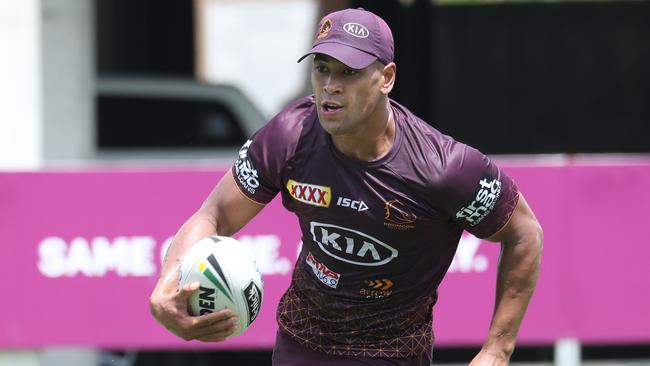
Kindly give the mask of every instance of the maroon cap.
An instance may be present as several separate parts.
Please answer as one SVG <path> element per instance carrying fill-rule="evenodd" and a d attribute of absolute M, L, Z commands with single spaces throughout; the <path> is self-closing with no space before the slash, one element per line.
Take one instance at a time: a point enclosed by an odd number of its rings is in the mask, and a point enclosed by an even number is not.
<path fill-rule="evenodd" d="M 298 60 L 299 62 L 309 55 L 319 53 L 333 57 L 353 69 L 362 69 L 367 67 L 376 60 L 386 64 L 393 62 L 394 50 L 393 37 L 390 28 L 383 19 L 368 11 L 360 9 L 347 9 L 331 13 L 322 18 L 319 24 L 319 30 L 315 41 L 310 51 Z"/>

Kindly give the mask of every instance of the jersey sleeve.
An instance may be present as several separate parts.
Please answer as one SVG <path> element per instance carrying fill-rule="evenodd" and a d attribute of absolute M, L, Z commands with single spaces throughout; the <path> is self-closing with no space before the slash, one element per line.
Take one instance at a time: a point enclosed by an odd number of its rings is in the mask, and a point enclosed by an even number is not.
<path fill-rule="evenodd" d="M 472 147 L 454 141 L 450 148 L 444 174 L 445 196 L 443 205 L 449 217 L 467 231 L 480 238 L 488 237 L 496 233 L 508 222 L 518 202 L 519 192 L 515 182 L 506 174 L 497 167 L 491 159 Z"/>
<path fill-rule="evenodd" d="M 295 151 L 296 145 L 301 132 L 302 123 L 311 105 L 310 99 L 302 99 L 287 107 L 253 135 L 239 150 L 238 158 L 231 171 L 238 187 L 245 196 L 258 203 L 265 204 L 270 202 L 282 188 L 282 176 L 287 163 Z"/>

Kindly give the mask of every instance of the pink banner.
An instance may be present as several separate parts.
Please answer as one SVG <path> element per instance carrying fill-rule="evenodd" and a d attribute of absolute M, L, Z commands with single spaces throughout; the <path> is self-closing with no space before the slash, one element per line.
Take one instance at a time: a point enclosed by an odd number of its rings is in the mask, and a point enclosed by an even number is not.
<path fill-rule="evenodd" d="M 182 222 L 195 211 L 224 172 L 224 168 L 208 169 L 150 170 L 115 170 L 72 172 L 0 173 L 0 231 L 3 239 L 0 293 L 4 294 L 0 314 L 0 348 L 29 348 L 62 345 L 113 348 L 271 348 L 275 337 L 275 305 L 288 285 L 300 238 L 297 222 L 276 200 L 236 236 L 254 251 L 266 280 L 262 310 L 253 326 L 243 335 L 216 346 L 179 340 L 155 322 L 148 312 L 148 298 L 158 276 L 161 251 Z M 515 178 L 545 229 L 545 246 L 542 270 L 535 295 L 520 334 L 520 344 L 550 343 L 560 337 L 576 337 L 587 343 L 650 342 L 650 295 L 648 291 L 650 243 L 643 229 L 649 217 L 644 208 L 650 207 L 650 161 L 631 164 L 542 166 L 502 164 L 505 170 Z M 434 309 L 434 327 L 438 345 L 481 344 L 488 327 L 493 304 L 498 245 L 481 241 L 468 235 L 463 238 L 449 274 L 441 286 L 439 302 Z"/>

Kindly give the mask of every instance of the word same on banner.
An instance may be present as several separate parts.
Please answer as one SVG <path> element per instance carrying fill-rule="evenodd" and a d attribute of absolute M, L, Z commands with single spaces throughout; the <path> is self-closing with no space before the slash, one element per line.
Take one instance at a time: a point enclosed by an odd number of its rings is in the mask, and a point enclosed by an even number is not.
<path fill-rule="evenodd" d="M 160 251 L 156 257 L 157 241 L 151 236 L 120 236 L 110 239 L 104 236 L 99 236 L 90 238 L 76 237 L 69 241 L 59 237 L 51 236 L 44 239 L 38 244 L 38 270 L 44 276 L 52 278 L 81 276 L 88 277 L 103 277 L 110 273 L 123 277 L 146 277 L 155 275 L 158 270 L 158 258 L 162 259 L 173 237 L 169 237 L 160 244 Z M 292 262 L 288 258 L 280 256 L 279 251 L 281 244 L 280 238 L 274 235 L 247 235 L 240 238 L 241 244 L 249 248 L 255 257 L 261 272 L 266 275 L 283 275 L 289 273 L 292 268 Z"/>

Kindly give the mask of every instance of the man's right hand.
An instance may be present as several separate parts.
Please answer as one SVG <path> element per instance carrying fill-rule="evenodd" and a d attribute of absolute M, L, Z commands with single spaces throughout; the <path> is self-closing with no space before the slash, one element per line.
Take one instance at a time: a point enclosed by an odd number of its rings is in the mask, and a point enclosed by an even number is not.
<path fill-rule="evenodd" d="M 223 341 L 234 332 L 236 326 L 237 318 L 228 308 L 212 313 L 200 316 L 193 316 L 189 315 L 187 307 L 189 296 L 199 289 L 199 282 L 186 284 L 183 288 L 178 288 L 179 271 L 177 267 L 164 279 L 160 279 L 150 298 L 150 309 L 153 316 L 166 328 L 172 333 L 185 340 L 199 340 L 205 342 L 219 342 Z"/>
<path fill-rule="evenodd" d="M 197 212 L 185 222 L 179 230 L 166 253 L 162 269 L 164 276 L 160 278 L 150 298 L 150 307 L 152 315 L 166 328 L 174 334 L 185 340 L 198 340 L 206 342 L 219 342 L 224 340 L 234 332 L 237 319 L 231 311 L 225 309 L 209 314 L 194 317 L 189 315 L 187 309 L 188 299 L 193 292 L 198 290 L 198 283 L 188 284 L 182 288 L 178 288 L 179 268 L 183 256 L 192 244 L 205 237 L 217 234 L 229 236 L 233 234 L 251 220 L 265 206 L 254 202 L 239 190 L 232 174 L 228 172 L 220 180 Z"/>

